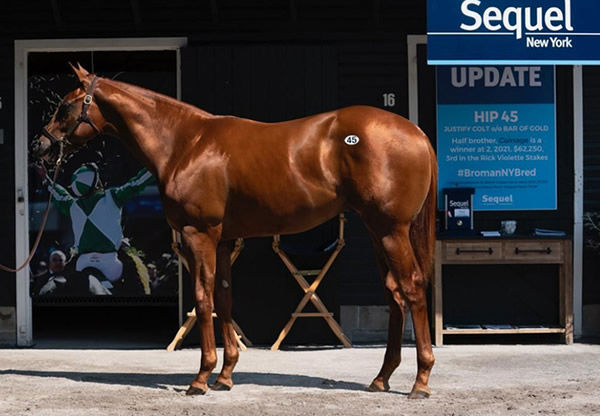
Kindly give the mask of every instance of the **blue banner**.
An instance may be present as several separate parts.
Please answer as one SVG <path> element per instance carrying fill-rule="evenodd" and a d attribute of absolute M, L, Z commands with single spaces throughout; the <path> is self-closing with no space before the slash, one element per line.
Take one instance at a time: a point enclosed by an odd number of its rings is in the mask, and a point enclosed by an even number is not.
<path fill-rule="evenodd" d="M 479 64 L 517 64 L 521 65 L 538 64 L 585 64 L 596 65 L 600 64 L 600 1 L 596 0 L 525 0 L 517 2 L 513 0 L 427 0 L 428 63 L 434 65 Z"/>
<path fill-rule="evenodd" d="M 556 179 L 556 138 L 554 66 L 484 66 L 456 67 L 439 66 L 437 70 L 437 151 L 439 167 L 438 191 L 452 187 L 475 187 L 474 210 L 553 210 L 557 208 Z"/>

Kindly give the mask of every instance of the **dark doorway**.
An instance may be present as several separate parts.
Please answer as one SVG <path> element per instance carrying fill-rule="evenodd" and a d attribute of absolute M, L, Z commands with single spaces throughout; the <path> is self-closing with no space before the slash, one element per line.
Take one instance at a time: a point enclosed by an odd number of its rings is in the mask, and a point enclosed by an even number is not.
<path fill-rule="evenodd" d="M 34 336 L 37 342 L 50 339 L 106 339 L 111 334 L 123 334 L 125 340 L 140 339 L 139 335 L 155 334 L 166 345 L 169 333 L 177 329 L 178 289 L 179 276 L 177 260 L 170 248 L 171 232 L 164 218 L 157 188 L 150 176 L 142 188 L 135 192 L 122 208 L 120 223 L 123 239 L 115 243 L 115 257 L 123 266 L 119 275 L 109 279 L 101 269 L 79 267 L 78 260 L 90 250 L 82 248 L 88 225 L 108 237 L 104 231 L 107 222 L 120 220 L 86 212 L 83 230 L 78 229 L 74 211 L 53 203 L 46 231 L 32 263 L 31 292 L 33 303 Z M 64 95 L 79 85 L 68 63 L 79 64 L 92 73 L 145 87 L 173 97 L 177 97 L 177 52 L 172 50 L 159 51 L 118 51 L 30 53 L 28 57 L 28 137 L 34 137 L 51 117 Z M 106 191 L 122 186 L 142 174 L 142 167 L 114 137 L 100 136 L 69 160 L 58 177 L 57 184 L 75 201 L 80 197 L 74 189 L 75 173 L 86 164 L 95 163 L 101 184 Z M 30 242 L 35 238 L 48 195 L 48 185 L 34 168 L 29 168 Z M 51 262 L 63 256 L 66 265 L 55 272 L 50 270 Z"/>

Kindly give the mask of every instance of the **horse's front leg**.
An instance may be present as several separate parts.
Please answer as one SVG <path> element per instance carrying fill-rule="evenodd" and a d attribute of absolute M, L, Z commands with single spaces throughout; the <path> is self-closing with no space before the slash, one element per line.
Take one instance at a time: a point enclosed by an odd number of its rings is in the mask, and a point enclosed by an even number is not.
<path fill-rule="evenodd" d="M 221 325 L 223 335 L 224 355 L 223 367 L 215 383 L 210 387 L 215 390 L 229 390 L 233 387 L 232 372 L 239 358 L 239 352 L 237 346 L 236 334 L 233 326 L 232 317 L 232 296 L 231 273 L 231 255 L 233 242 L 223 242 L 218 245 L 217 252 L 217 269 L 215 285 L 215 309 Z"/>
<path fill-rule="evenodd" d="M 205 394 L 208 389 L 208 379 L 217 363 L 217 358 L 212 315 L 213 309 L 213 296 L 215 283 L 216 263 L 216 250 L 219 232 L 215 230 L 200 231 L 193 227 L 187 226 L 182 229 L 183 254 L 186 259 L 187 267 L 193 281 L 194 292 L 196 303 L 196 316 L 201 338 L 201 363 L 198 375 L 192 382 L 186 394 L 190 395 Z"/>

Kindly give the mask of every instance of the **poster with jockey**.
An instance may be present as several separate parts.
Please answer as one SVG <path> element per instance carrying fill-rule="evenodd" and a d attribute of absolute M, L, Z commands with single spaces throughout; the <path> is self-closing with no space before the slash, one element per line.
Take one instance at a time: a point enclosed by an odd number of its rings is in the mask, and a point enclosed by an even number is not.
<path fill-rule="evenodd" d="M 74 298 L 89 298 L 91 302 L 98 296 L 127 297 L 158 297 L 176 298 L 178 290 L 178 260 L 171 249 L 171 232 L 164 218 L 158 190 L 153 176 L 135 160 L 116 138 L 101 135 L 97 140 L 79 151 L 64 163 L 56 181 L 53 181 L 53 166 L 32 165 L 29 171 L 30 234 L 35 234 L 39 228 L 39 220 L 46 204 L 49 192 L 52 196 L 50 217 L 40 245 L 31 266 L 30 285 L 32 298 L 42 301 Z M 34 54 L 29 58 L 29 133 L 35 135 L 55 111 L 59 113 L 66 110 L 65 106 L 57 106 L 62 95 L 77 83 L 65 62 L 87 58 L 74 53 L 60 54 L 63 62 L 54 55 L 49 63 L 47 54 Z M 123 72 L 112 70 L 107 63 L 115 61 L 115 57 L 106 55 L 104 76 L 117 76 L 128 81 L 172 95 L 176 94 L 175 68 L 149 68 L 132 59 L 122 65 Z M 95 53 L 95 64 L 101 69 L 102 53 Z"/>

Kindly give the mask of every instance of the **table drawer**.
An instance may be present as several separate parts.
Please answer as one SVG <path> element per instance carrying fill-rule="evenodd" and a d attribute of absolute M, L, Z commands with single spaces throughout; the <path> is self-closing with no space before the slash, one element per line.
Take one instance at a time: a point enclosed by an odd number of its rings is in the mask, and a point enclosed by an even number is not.
<path fill-rule="evenodd" d="M 528 241 L 526 242 L 512 241 L 505 243 L 504 252 L 504 258 L 507 260 L 526 260 L 529 262 L 533 261 L 545 263 L 562 263 L 564 260 L 563 248 L 561 242 L 557 241 Z"/>
<path fill-rule="evenodd" d="M 449 262 L 477 262 L 494 261 L 502 258 L 502 244 L 499 242 L 466 242 L 449 242 L 444 245 L 443 260 Z"/>

